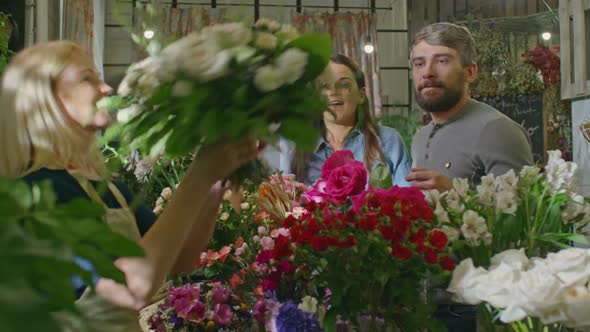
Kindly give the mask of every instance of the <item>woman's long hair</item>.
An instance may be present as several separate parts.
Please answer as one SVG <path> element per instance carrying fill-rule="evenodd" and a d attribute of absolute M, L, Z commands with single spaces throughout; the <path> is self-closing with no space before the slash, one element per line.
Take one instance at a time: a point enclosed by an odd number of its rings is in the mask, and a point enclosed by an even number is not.
<path fill-rule="evenodd" d="M 380 142 L 378 127 L 371 113 L 368 99 L 365 95 L 365 100 L 363 104 L 357 106 L 356 124 L 364 136 L 365 143 L 364 160 L 365 167 L 370 171 L 374 161 L 379 161 L 385 163 L 385 159 Z M 349 68 L 354 75 L 358 88 L 361 89 L 365 86 L 365 77 L 359 65 L 349 58 L 341 54 L 335 54 L 329 60 L 334 63 L 344 65 Z M 301 181 L 309 182 L 307 178 L 307 164 L 310 158 L 310 153 L 297 152 L 293 162 L 293 170 L 297 177 Z M 327 130 L 324 122 L 322 121 L 316 124 L 323 138 L 326 139 Z"/>
<path fill-rule="evenodd" d="M 85 56 L 84 50 L 75 43 L 66 41 L 55 41 L 35 45 L 18 53 L 6 68 L 2 78 L 0 96 L 0 177 L 17 178 L 44 167 L 63 169 L 74 168 L 87 174 L 94 174 L 105 177 L 108 173 L 101 152 L 95 144 L 88 144 L 94 141 L 93 133 L 86 131 L 78 124 L 62 109 L 55 96 L 55 85 L 57 80 L 75 56 L 81 55 Z"/>

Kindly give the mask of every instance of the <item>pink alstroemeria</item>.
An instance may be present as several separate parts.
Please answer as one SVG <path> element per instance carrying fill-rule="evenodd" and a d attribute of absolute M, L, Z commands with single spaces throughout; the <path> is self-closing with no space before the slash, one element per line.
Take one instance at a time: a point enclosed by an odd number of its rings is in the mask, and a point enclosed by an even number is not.
<path fill-rule="evenodd" d="M 213 319 L 216 324 L 220 325 L 224 325 L 228 324 L 233 316 L 233 314 L 232 310 L 230 306 L 226 304 L 216 304 L 214 308 L 214 312 Z"/>
<path fill-rule="evenodd" d="M 231 293 L 229 289 L 225 287 L 220 283 L 215 283 L 214 287 L 212 289 L 212 302 L 215 304 L 219 304 L 223 303 L 227 301 Z"/>

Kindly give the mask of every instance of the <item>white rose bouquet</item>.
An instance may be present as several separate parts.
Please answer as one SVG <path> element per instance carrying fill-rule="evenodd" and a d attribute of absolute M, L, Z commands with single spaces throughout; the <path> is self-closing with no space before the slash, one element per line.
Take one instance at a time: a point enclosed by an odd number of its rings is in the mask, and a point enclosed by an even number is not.
<path fill-rule="evenodd" d="M 122 135 L 118 139 L 152 158 L 161 155 L 173 158 L 186 155 L 202 145 L 210 145 L 222 140 L 231 140 L 251 136 L 272 142 L 282 136 L 295 142 L 300 149 L 312 148 L 316 141 L 318 132 L 312 125 L 314 119 L 320 119 L 325 108 L 325 103 L 319 92 L 313 85 L 313 81 L 327 66 L 332 50 L 332 42 L 328 35 L 310 34 L 300 35 L 293 27 L 266 19 L 260 19 L 252 28 L 240 23 L 221 24 L 205 27 L 201 31 L 192 33 L 158 50 L 150 50 L 150 56 L 130 67 L 118 90 L 119 111 L 117 118 L 123 123 L 115 130 Z"/>
<path fill-rule="evenodd" d="M 493 256 L 491 265 L 488 270 L 481 267 L 476 268 L 470 258 L 463 261 L 455 268 L 448 290 L 456 301 L 471 304 L 487 303 L 500 310 L 499 319 L 504 323 L 509 323 L 510 330 L 519 331 L 566 331 L 565 325 L 570 328 L 588 330 L 590 326 L 590 317 L 587 312 L 590 305 L 590 249 L 570 248 L 553 253 L 549 253 L 546 258 L 527 258 L 523 249 L 517 250 L 512 249 Z"/>

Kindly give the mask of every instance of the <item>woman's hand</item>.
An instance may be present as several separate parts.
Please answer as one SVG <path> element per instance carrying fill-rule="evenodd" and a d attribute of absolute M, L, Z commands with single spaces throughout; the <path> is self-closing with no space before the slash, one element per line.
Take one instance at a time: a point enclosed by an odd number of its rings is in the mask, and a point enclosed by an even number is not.
<path fill-rule="evenodd" d="M 101 297 L 118 306 L 135 310 L 139 310 L 148 305 L 152 296 L 157 290 L 160 285 L 153 282 L 154 270 L 146 258 L 124 257 L 116 260 L 114 264 L 118 268 L 126 275 L 126 284 L 120 284 L 111 279 L 100 278 L 96 286 L 96 291 Z"/>

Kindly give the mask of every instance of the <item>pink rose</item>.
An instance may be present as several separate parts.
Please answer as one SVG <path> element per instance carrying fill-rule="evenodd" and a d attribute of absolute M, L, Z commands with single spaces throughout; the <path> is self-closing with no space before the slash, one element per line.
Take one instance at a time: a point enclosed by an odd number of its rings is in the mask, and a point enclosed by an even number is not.
<path fill-rule="evenodd" d="M 318 202 L 318 197 L 323 198 L 335 204 L 341 204 L 345 203 L 347 198 L 362 193 L 365 189 L 367 182 L 367 173 L 363 163 L 351 159 L 352 152 L 346 150 L 335 152 L 326 162 L 322 170 L 322 178 L 315 183 L 311 191 L 306 192 L 306 197 Z"/>
<path fill-rule="evenodd" d="M 355 161 L 352 151 L 348 150 L 338 150 L 333 153 L 324 163 L 322 170 L 321 179 L 327 179 L 333 170 L 344 165 Z"/>

